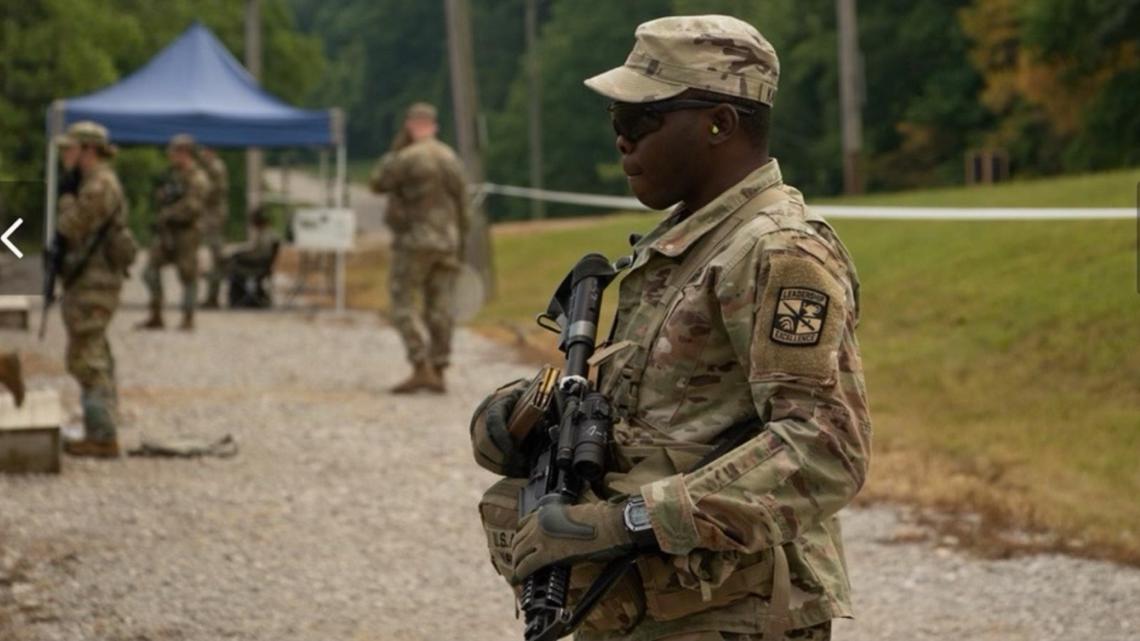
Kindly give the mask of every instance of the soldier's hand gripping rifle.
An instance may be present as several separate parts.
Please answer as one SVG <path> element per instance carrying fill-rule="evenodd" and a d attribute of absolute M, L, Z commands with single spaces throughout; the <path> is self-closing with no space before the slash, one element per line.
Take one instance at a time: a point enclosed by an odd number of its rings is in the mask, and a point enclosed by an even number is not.
<path fill-rule="evenodd" d="M 605 469 L 605 460 L 612 423 L 612 414 L 608 400 L 590 387 L 588 361 L 594 351 L 603 290 L 617 276 L 613 266 L 600 254 L 589 254 L 580 260 L 555 293 L 545 314 L 539 316 L 540 324 L 551 330 L 550 322 L 556 324 L 561 337 L 559 348 L 565 355 L 565 365 L 558 386 L 555 411 L 530 434 L 531 465 L 528 483 L 521 493 L 519 504 L 521 518 L 551 503 L 574 504 L 586 484 L 601 479 Z M 524 579 L 520 607 L 525 616 L 525 641 L 554 641 L 572 631 L 633 560 L 630 555 L 613 562 L 571 611 L 567 600 L 571 567 L 567 565 L 547 566 Z"/>

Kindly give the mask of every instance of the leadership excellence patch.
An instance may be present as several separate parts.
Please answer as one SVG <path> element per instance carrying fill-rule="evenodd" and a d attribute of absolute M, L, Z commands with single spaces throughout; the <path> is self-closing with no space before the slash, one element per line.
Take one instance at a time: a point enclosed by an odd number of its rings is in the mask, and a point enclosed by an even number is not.
<path fill-rule="evenodd" d="M 828 308 L 829 296 L 819 291 L 803 287 L 785 287 L 780 289 L 770 337 L 773 342 L 791 346 L 813 346 L 819 343 Z"/>

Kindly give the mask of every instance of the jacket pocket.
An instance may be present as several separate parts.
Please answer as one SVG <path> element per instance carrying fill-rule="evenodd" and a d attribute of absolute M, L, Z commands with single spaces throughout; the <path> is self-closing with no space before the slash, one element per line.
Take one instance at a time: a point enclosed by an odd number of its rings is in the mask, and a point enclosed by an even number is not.
<path fill-rule="evenodd" d="M 520 491 L 527 481 L 520 478 L 503 478 L 492 485 L 484 494 L 479 503 L 479 511 L 486 538 L 492 564 L 497 572 L 505 578 L 510 576 L 513 570 L 512 543 L 519 522 L 518 503 Z"/>
<path fill-rule="evenodd" d="M 673 620 L 708 610 L 728 606 L 750 596 L 768 597 L 771 593 L 772 571 L 772 556 L 769 551 L 741 557 L 733 553 L 718 553 L 698 550 L 686 556 L 648 555 L 639 559 L 638 566 L 643 581 L 647 614 L 656 621 Z"/>

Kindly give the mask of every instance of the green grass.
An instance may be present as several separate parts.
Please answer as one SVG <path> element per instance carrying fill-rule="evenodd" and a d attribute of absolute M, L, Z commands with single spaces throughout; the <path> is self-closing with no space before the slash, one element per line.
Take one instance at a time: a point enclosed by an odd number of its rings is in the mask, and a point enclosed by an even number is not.
<path fill-rule="evenodd" d="M 815 204 L 828 204 L 951 207 L 1120 207 L 1135 208 L 1137 204 L 1137 190 L 1140 183 L 1140 167 L 1098 173 L 1009 182 L 992 185 L 968 187 L 952 187 L 904 192 L 808 200 Z"/>
<path fill-rule="evenodd" d="M 909 457 L 913 461 L 935 460 L 955 470 L 990 470 L 959 501 L 962 506 L 1005 515 L 1007 524 L 1046 528 L 1106 549 L 1112 557 L 1140 562 L 1140 324 L 1140 296 L 1137 292 L 1137 225 L 1135 220 L 1045 222 L 841 221 L 836 226 L 856 258 L 862 282 L 863 318 L 860 333 L 876 429 L 876 451 Z M 567 269 L 584 253 L 596 250 L 614 258 L 627 250 L 627 233 L 647 231 L 657 221 L 657 214 L 618 214 L 567 228 L 537 225 L 531 230 L 496 234 L 495 249 L 500 290 L 498 298 L 482 312 L 480 323 L 529 323 Z M 974 189 L 949 189 L 844 200 L 851 203 L 956 206 L 1133 206 L 1140 169 Z M 878 495 L 899 498 L 931 496 L 940 504 L 953 503 L 957 485 L 942 487 L 923 465 L 887 466 L 871 478 Z M 921 487 L 921 491 L 893 491 L 894 486 Z"/>

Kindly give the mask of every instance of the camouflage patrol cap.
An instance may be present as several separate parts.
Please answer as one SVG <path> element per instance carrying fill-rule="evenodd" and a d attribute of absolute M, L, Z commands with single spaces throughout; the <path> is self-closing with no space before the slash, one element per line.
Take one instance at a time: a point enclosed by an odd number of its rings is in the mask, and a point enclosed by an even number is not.
<path fill-rule="evenodd" d="M 70 144 L 85 145 L 95 148 L 101 156 L 109 158 L 114 157 L 118 148 L 110 143 L 108 129 L 104 126 L 93 121 L 86 120 L 76 122 L 69 126 L 65 134 L 61 136 L 57 136 L 55 140 L 62 146 L 68 146 L 60 138 L 69 140 Z"/>
<path fill-rule="evenodd" d="M 194 138 L 189 134 L 182 133 L 172 136 L 168 144 L 168 149 L 187 149 L 193 151 L 196 145 Z"/>
<path fill-rule="evenodd" d="M 774 48 L 753 26 L 737 18 L 719 15 L 665 17 L 644 23 L 636 28 L 635 44 L 624 65 L 587 79 L 584 83 L 594 91 L 615 101 L 637 103 L 657 101 L 677 96 L 688 89 L 698 89 L 760 102 L 771 106 L 777 89 L 779 72 L 779 62 Z"/>
<path fill-rule="evenodd" d="M 424 118 L 433 120 L 437 120 L 437 109 L 431 104 L 424 102 L 417 102 L 408 107 L 406 114 L 406 119 L 420 118 Z"/>
<path fill-rule="evenodd" d="M 106 127 L 93 121 L 86 120 L 82 121 L 78 121 L 70 125 L 63 137 L 70 140 L 72 144 L 85 144 L 102 147 L 109 147 L 109 133 Z"/>

